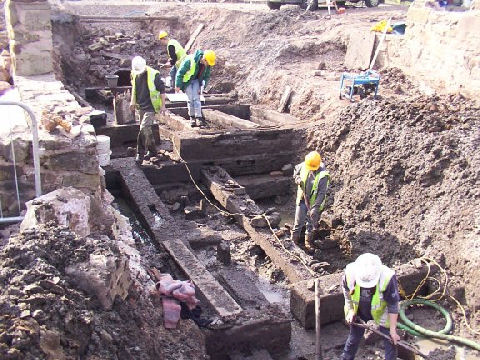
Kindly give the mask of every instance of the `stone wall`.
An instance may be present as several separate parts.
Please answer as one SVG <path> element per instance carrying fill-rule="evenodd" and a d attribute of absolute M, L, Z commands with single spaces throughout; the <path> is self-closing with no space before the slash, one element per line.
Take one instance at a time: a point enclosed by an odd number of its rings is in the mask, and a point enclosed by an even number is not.
<path fill-rule="evenodd" d="M 475 10 L 460 12 L 454 12 L 438 10 L 425 5 L 424 0 L 416 1 L 408 10 L 405 36 L 388 35 L 379 55 L 380 65 L 399 68 L 409 75 L 414 76 L 419 80 L 424 81 L 426 86 L 441 92 L 454 93 L 458 92 L 470 97 L 476 97 L 480 92 L 480 31 L 480 10 Z"/>
<path fill-rule="evenodd" d="M 70 186 L 96 196 L 101 196 L 103 179 L 97 158 L 95 130 L 89 123 L 90 107 L 81 107 L 74 97 L 53 74 L 51 10 L 48 1 L 16 0 L 7 0 L 5 4 L 6 26 L 9 37 L 15 88 L 7 93 L 1 100 L 19 101 L 29 106 L 35 114 L 39 128 L 39 146 L 41 169 L 42 193 L 47 193 L 61 187 Z M 4 105 L 1 110 L 7 110 L 10 128 L 2 133 L 0 139 L 0 194 L 1 206 L 4 216 L 18 216 L 18 205 L 15 188 L 15 173 L 12 166 L 15 159 L 20 195 L 20 202 L 24 208 L 24 203 L 35 196 L 32 142 L 32 133 L 28 126 L 30 118 L 18 107 L 15 112 Z"/>
<path fill-rule="evenodd" d="M 36 116 L 39 127 L 39 140 L 42 188 L 42 193 L 47 193 L 61 187 L 70 186 L 81 190 L 89 194 L 100 195 L 102 188 L 102 176 L 100 172 L 96 148 L 97 143 L 94 128 L 88 123 L 90 108 L 82 108 L 70 93 L 64 89 L 63 84 L 56 80 L 53 74 L 29 77 L 14 76 L 20 101 L 31 107 Z M 34 175 L 32 145 L 32 135 L 27 126 L 17 126 L 12 128 L 7 136 L 3 136 L 0 140 L 0 197 L 2 201 L 1 205 L 5 216 L 14 216 L 18 215 L 15 187 L 15 175 L 12 164 L 15 159 L 20 193 L 20 201 L 22 205 L 35 196 L 34 187 Z M 51 132 L 45 130 L 44 124 L 49 123 L 53 119 L 59 119 L 71 127 L 68 132 L 60 126 L 55 127 Z M 14 152 L 11 146 L 12 141 L 14 146 Z M 25 116 L 22 112 L 18 116 Z"/>
<path fill-rule="evenodd" d="M 53 69 L 51 52 L 53 48 L 52 42 L 51 21 L 51 12 L 49 3 L 45 0 L 7 0 L 5 6 L 5 14 L 7 22 L 7 28 L 10 40 L 10 51 L 12 58 L 13 69 L 15 74 L 25 76 L 50 73 Z"/>

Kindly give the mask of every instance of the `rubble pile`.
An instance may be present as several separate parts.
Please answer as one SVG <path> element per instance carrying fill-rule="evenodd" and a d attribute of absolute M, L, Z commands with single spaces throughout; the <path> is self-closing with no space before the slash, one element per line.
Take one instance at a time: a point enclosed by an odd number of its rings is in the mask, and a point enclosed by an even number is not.
<path fill-rule="evenodd" d="M 474 251 L 475 225 L 475 214 L 479 206 L 480 193 L 478 185 L 480 158 L 478 151 L 480 128 L 479 116 L 480 108 L 474 102 L 457 95 L 444 96 L 416 96 L 392 99 L 383 98 L 377 101 L 369 99 L 345 107 L 339 118 L 317 125 L 308 136 L 309 147 L 320 149 L 332 176 L 332 187 L 329 206 L 335 219 L 341 219 L 344 224 L 342 229 L 343 235 L 353 246 L 353 256 L 365 251 L 376 253 L 388 263 L 394 260 L 399 263 L 405 262 L 414 257 L 426 255 L 439 259 L 450 271 L 465 275 L 472 280 L 465 285 L 467 304 L 478 310 L 479 302 L 474 290 L 479 284 L 478 270 L 472 265 L 479 259 L 480 254 Z M 447 260 L 441 255 L 449 253 Z"/>
<path fill-rule="evenodd" d="M 129 246 L 134 239 L 126 239 L 130 226 L 122 222 L 123 217 L 110 207 L 94 216 L 95 200 L 84 196 L 82 201 L 79 190 L 61 189 L 30 202 L 26 218 L 22 224 L 20 233 L 10 239 L 0 252 L 0 305 L 2 309 L 0 321 L 0 359 L 54 359 L 81 358 L 88 359 L 177 358 L 180 352 L 187 358 L 195 358 L 199 354 L 203 356 L 203 338 L 194 324 L 187 321 L 181 321 L 177 330 L 167 332 L 163 326 L 163 318 L 159 299 L 152 298 L 149 291 L 153 284 L 140 263 L 141 257 L 134 247 Z M 178 341 L 178 333 L 182 333 L 182 342 Z"/>
<path fill-rule="evenodd" d="M 149 65 L 158 68 L 158 64 L 166 62 L 166 51 L 159 44 L 155 44 L 155 35 L 146 31 L 136 31 L 128 34 L 125 30 L 117 31 L 106 28 L 92 28 L 88 30 L 84 30 L 82 35 L 71 51 L 71 58 L 65 58 L 64 53 L 62 56 L 62 64 L 67 81 L 79 89 L 85 86 L 105 85 L 105 75 L 111 74 L 120 69 L 125 69 L 130 70 L 131 62 L 131 58 L 135 55 L 140 55 L 144 57 Z"/>

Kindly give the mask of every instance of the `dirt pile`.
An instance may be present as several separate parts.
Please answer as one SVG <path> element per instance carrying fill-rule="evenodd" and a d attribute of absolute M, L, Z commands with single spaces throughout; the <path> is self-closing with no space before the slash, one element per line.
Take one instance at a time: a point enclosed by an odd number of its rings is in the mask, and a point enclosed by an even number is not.
<path fill-rule="evenodd" d="M 109 309 L 90 291 L 78 279 L 78 274 L 69 270 L 87 262 L 94 257 L 109 255 L 119 260 L 126 255 L 125 245 L 107 236 L 111 231 L 92 233 L 88 236 L 80 237 L 66 227 L 59 226 L 58 222 L 52 221 L 23 231 L 10 239 L 0 252 L 0 355 L 1 359 L 61 359 L 72 358 L 95 359 L 149 359 L 153 358 L 172 359 L 191 359 L 203 356 L 204 352 L 203 336 L 191 321 L 181 321 L 177 330 L 166 331 L 163 326 L 162 309 L 158 299 L 151 297 L 145 282 L 139 277 L 134 278 L 124 302 L 118 296 Z M 159 256 L 153 257 L 149 257 L 160 269 Z"/>
<path fill-rule="evenodd" d="M 480 157 L 477 150 L 480 143 L 479 106 L 459 96 L 451 96 L 383 98 L 377 101 L 369 99 L 345 107 L 338 119 L 321 122 L 308 134 L 308 142 L 311 148 L 320 148 L 332 176 L 332 188 L 329 209 L 345 224 L 343 228 L 344 236 L 352 243 L 354 256 L 367 250 L 378 254 L 389 264 L 405 262 L 416 256 L 427 255 L 441 260 L 452 277 L 464 275 L 467 303 L 474 311 L 479 309 L 479 299 L 475 291 L 479 284 L 479 274 L 474 265 L 480 258 L 480 254 L 474 240 L 478 235 L 476 214 L 480 205 L 479 171 Z"/>

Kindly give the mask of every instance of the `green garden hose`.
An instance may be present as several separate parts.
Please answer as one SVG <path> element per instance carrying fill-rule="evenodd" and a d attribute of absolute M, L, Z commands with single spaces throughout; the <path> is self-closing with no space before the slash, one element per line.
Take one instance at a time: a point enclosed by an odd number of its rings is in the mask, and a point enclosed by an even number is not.
<path fill-rule="evenodd" d="M 468 339 L 448 334 L 452 328 L 452 320 L 448 311 L 439 305 L 429 300 L 416 298 L 418 299 L 407 300 L 400 303 L 399 316 L 403 323 L 403 324 L 398 323 L 397 327 L 417 336 L 422 336 L 429 337 L 451 341 L 468 346 L 476 350 L 480 351 L 480 344 Z M 411 305 L 426 305 L 432 307 L 440 312 L 446 318 L 446 324 L 443 330 L 437 331 L 426 329 L 414 323 L 407 318 L 405 314 L 405 309 Z"/>

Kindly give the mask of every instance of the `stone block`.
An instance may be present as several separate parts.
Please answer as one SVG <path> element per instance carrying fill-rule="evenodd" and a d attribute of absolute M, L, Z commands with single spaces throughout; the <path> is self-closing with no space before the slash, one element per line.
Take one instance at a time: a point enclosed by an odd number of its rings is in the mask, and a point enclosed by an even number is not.
<path fill-rule="evenodd" d="M 46 9 L 36 9 L 19 11 L 18 14 L 20 22 L 24 25 L 27 30 L 32 31 L 40 31 L 42 30 L 51 31 L 52 26 L 51 25 L 51 12 L 48 5 Z"/>
<path fill-rule="evenodd" d="M 15 75 L 20 75 L 27 76 L 43 74 L 49 73 L 53 71 L 53 67 L 51 53 L 50 51 L 47 51 L 39 53 L 31 53 L 24 51 L 19 54 L 12 54 L 13 66 Z"/>
<path fill-rule="evenodd" d="M 101 183 L 101 179 L 99 175 L 89 175 L 80 173 L 76 173 L 72 172 L 73 173 L 67 173 L 63 178 L 62 185 L 66 187 L 70 186 L 75 188 L 93 190 L 91 191 L 96 192 L 100 187 Z"/>
<path fill-rule="evenodd" d="M 77 152 L 67 152 L 69 153 L 54 154 L 46 154 L 42 159 L 46 168 L 50 170 L 76 171 L 81 172 L 87 174 L 98 174 L 98 169 L 99 165 L 97 157 L 90 154 Z"/>
<path fill-rule="evenodd" d="M 73 188 L 64 188 L 49 193 L 27 203 L 27 211 L 23 220 L 20 226 L 21 231 L 35 227 L 39 224 L 43 224 L 52 221 L 59 226 L 66 226 L 73 232 L 80 236 L 86 236 L 90 234 L 90 212 L 91 206 L 90 197 L 86 197 L 84 193 Z"/>
<path fill-rule="evenodd" d="M 88 262 L 68 266 L 65 270 L 66 274 L 70 275 L 73 282 L 81 289 L 95 296 L 105 310 L 110 310 L 117 295 L 123 300 L 127 297 L 129 288 L 132 282 L 129 267 L 128 260 L 126 257 L 109 253 L 103 254 L 91 254 Z M 106 241 L 110 241 L 107 237 Z"/>

